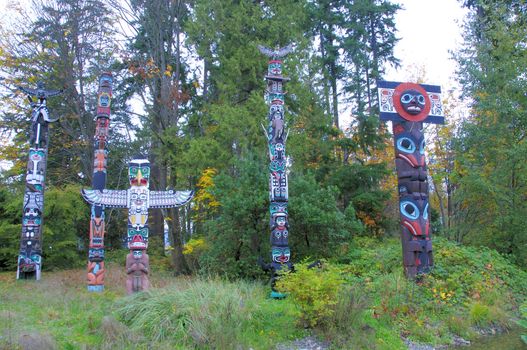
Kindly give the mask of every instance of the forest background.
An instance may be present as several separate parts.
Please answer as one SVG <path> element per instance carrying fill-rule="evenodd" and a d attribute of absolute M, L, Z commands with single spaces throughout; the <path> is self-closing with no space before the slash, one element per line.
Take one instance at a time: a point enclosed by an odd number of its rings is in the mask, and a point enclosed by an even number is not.
<path fill-rule="evenodd" d="M 164 262 L 163 217 L 169 222 L 171 246 L 171 270 L 177 274 L 208 273 L 251 278 L 262 277 L 257 258 L 269 256 L 267 149 L 261 123 L 266 123 L 267 107 L 263 99 L 267 58 L 260 54 L 256 45 L 272 47 L 295 43 L 295 51 L 284 59 L 284 73 L 292 80 L 286 84 L 286 120 L 288 124 L 290 246 L 293 261 L 320 257 L 343 263 L 353 260 L 355 239 L 366 236 L 379 240 L 398 235 L 398 203 L 390 126 L 378 120 L 376 85 L 388 65 L 397 66 L 401 63 L 393 54 L 397 38 L 394 15 L 401 7 L 394 2 L 375 0 L 268 1 L 70 0 L 35 0 L 31 9 L 14 9 L 18 16 L 0 27 L 1 120 L 2 143 L 0 158 L 14 165 L 0 175 L 0 270 L 15 271 L 19 245 L 24 176 L 27 159 L 30 107 L 16 85 L 31 86 L 43 80 L 48 88 L 65 90 L 61 97 L 48 100 L 50 112 L 61 120 L 51 125 L 49 157 L 46 183 L 43 270 L 77 267 L 86 263 L 90 211 L 78 192 L 91 186 L 95 108 L 98 77 L 103 71 L 112 71 L 114 80 L 108 163 L 108 188 L 127 189 L 127 163 L 135 153 L 147 154 L 153 165 L 151 189 L 197 189 L 195 200 L 188 207 L 152 213 L 150 256 Z M 493 248 L 524 270 L 527 265 L 527 143 L 527 73 L 527 5 L 522 1 L 463 0 L 462 4 L 470 11 L 463 26 L 464 45 L 454 54 L 459 65 L 456 75 L 463 94 L 443 93 L 447 125 L 426 127 L 433 234 L 459 243 Z M 109 254 L 125 255 L 126 213 L 108 209 L 105 244 Z M 462 100 L 471 110 L 463 119 L 453 115 Z"/>

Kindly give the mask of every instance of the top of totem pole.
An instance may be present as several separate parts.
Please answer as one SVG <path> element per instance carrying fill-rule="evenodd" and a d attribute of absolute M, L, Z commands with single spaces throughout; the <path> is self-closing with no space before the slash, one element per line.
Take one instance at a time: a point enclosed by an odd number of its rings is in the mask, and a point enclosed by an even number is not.
<path fill-rule="evenodd" d="M 285 56 L 291 52 L 292 52 L 294 48 L 293 44 L 290 44 L 286 46 L 281 48 L 271 49 L 261 45 L 258 45 L 258 48 L 261 53 L 267 56 L 272 60 L 277 60 Z"/>
<path fill-rule="evenodd" d="M 265 77 L 266 79 L 276 81 L 287 81 L 291 79 L 282 76 L 282 61 L 279 59 L 283 57 L 294 50 L 293 44 L 290 44 L 281 48 L 277 48 L 273 50 L 264 46 L 258 45 L 260 52 L 264 54 L 270 58 L 268 68 L 268 73 Z"/>
<path fill-rule="evenodd" d="M 24 92 L 28 95 L 31 96 L 35 96 L 39 99 L 41 100 L 46 99 L 49 97 L 51 97 L 59 95 L 64 91 L 62 90 L 46 90 L 43 82 L 38 82 L 37 84 L 37 88 L 35 89 L 25 88 L 21 86 L 18 86 L 19 89 Z"/>
<path fill-rule="evenodd" d="M 382 81 L 378 81 L 378 95 L 379 101 L 380 119 L 401 122 L 405 121 L 444 124 L 444 114 L 441 97 L 441 87 L 434 85 L 427 85 L 423 84 Z"/>
<path fill-rule="evenodd" d="M 100 77 L 99 80 L 100 85 L 103 86 L 110 86 L 113 81 L 113 76 L 111 72 L 103 72 Z"/>
<path fill-rule="evenodd" d="M 139 155 L 132 159 L 129 163 L 129 181 L 131 186 L 144 186 L 149 187 L 150 167 L 150 163 L 146 157 Z"/>

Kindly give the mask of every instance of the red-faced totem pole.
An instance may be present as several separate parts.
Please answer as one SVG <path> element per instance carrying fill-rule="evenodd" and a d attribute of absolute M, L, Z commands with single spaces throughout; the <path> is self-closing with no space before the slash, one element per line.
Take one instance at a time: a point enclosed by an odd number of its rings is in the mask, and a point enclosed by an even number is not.
<path fill-rule="evenodd" d="M 149 191 L 150 164 L 148 160 L 142 157 L 137 157 L 129 162 L 129 181 L 131 187 L 127 190 L 109 190 L 83 189 L 82 194 L 85 200 L 93 206 L 95 205 L 105 207 L 128 208 L 128 235 L 127 239 L 130 252 L 126 258 L 126 271 L 127 275 L 126 288 L 129 294 L 146 290 L 150 287 L 148 278 L 149 270 L 149 259 L 146 253 L 149 233 L 148 222 L 148 208 L 169 208 L 183 206 L 193 198 L 193 191 Z"/>
<path fill-rule="evenodd" d="M 393 126 L 396 171 L 397 169 L 403 263 L 405 273 L 408 278 L 414 278 L 420 274 L 428 273 L 433 266 L 433 258 L 430 228 L 429 202 L 428 198 L 429 194 L 425 156 L 425 141 L 423 131 L 423 123 L 445 123 L 441 101 L 441 90 L 439 86 L 435 86 L 420 84 L 379 81 L 378 86 L 380 116 L 381 120 L 392 120 Z"/>
<path fill-rule="evenodd" d="M 283 83 L 289 79 L 282 76 L 282 63 L 280 59 L 292 51 L 292 45 L 288 46 L 277 50 L 272 50 L 262 46 L 258 47 L 261 52 L 270 58 L 268 65 L 268 72 L 265 77 L 267 81 L 266 101 L 269 105 L 268 122 L 268 127 L 264 129 L 267 137 L 270 162 L 269 173 L 270 216 L 271 264 L 261 264 L 264 269 L 271 271 L 273 289 L 270 297 L 279 298 L 285 296 L 274 289 L 274 283 L 277 272 L 284 268 L 292 269 L 288 239 L 288 186 L 286 165 L 287 161 L 285 147 L 287 136 L 284 112 L 284 98 Z"/>
<path fill-rule="evenodd" d="M 26 176 L 26 184 L 23 205 L 22 230 L 17 270 L 17 279 L 29 279 L 40 280 L 42 260 L 42 234 L 44 207 L 44 193 L 48 146 L 48 124 L 59 119 L 51 119 L 46 104 L 47 98 L 58 95 L 63 92 L 59 90 L 45 90 L 44 83 L 38 83 L 37 89 L 31 89 L 20 87 L 18 88 L 26 93 L 33 109 L 31 120 L 29 158 Z M 33 101 L 32 96 L 36 96 L 37 102 Z"/>
<path fill-rule="evenodd" d="M 95 126 L 94 147 L 94 164 L 92 182 L 92 188 L 101 191 L 105 189 L 107 172 L 106 168 L 107 162 L 107 140 L 109 133 L 110 111 L 112 95 L 112 85 L 113 79 L 111 73 L 103 73 L 99 80 L 99 85 Z M 104 265 L 104 246 L 105 224 L 105 215 L 103 206 L 92 205 L 89 232 L 89 245 L 88 268 L 87 278 L 89 291 L 103 291 L 105 270 Z"/>

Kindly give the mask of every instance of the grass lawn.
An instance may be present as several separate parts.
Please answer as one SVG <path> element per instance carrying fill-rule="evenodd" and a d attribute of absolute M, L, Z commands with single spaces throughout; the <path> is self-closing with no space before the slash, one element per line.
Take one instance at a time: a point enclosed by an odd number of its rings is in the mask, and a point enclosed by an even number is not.
<path fill-rule="evenodd" d="M 433 272 L 417 281 L 409 281 L 402 275 L 400 263 L 400 243 L 398 239 L 388 239 L 382 242 L 365 238 L 356 240 L 349 250 L 349 256 L 339 261 L 324 262 L 323 267 L 315 270 L 302 269 L 302 263 L 297 263 L 297 273 L 287 278 L 297 278 L 288 287 L 289 296 L 282 300 L 269 299 L 269 287 L 260 282 L 199 277 L 175 278 L 164 272 L 154 270 L 151 275 L 152 288 L 149 292 L 126 296 L 124 268 L 118 264 L 108 263 L 104 293 L 87 292 L 84 269 L 50 272 L 44 272 L 41 281 L 15 281 L 15 272 L 0 272 L 0 349 L 273 349 L 280 344 L 312 334 L 330 343 L 333 349 L 406 349 L 403 339 L 432 344 L 449 344 L 456 336 L 471 340 L 477 336 L 476 328 L 509 327 L 518 315 L 519 306 L 526 300 L 527 273 L 511 264 L 493 250 L 460 246 L 443 239 L 434 240 L 435 266 Z"/>

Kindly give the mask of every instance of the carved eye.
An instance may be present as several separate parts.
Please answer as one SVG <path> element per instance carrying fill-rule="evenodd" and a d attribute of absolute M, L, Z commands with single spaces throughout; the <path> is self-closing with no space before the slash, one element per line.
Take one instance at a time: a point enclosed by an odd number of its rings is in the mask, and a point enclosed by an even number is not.
<path fill-rule="evenodd" d="M 402 201 L 400 204 L 400 210 L 403 215 L 412 220 L 416 220 L 419 216 L 420 215 L 418 207 L 413 203 L 408 201 Z"/>
<path fill-rule="evenodd" d="M 402 95 L 400 100 L 401 100 L 402 103 L 410 103 L 414 97 L 412 94 L 407 93 Z"/>
<path fill-rule="evenodd" d="M 411 153 L 415 152 L 416 148 L 416 146 L 413 140 L 407 137 L 402 137 L 397 140 L 397 149 L 403 152 L 407 153 Z"/>
<path fill-rule="evenodd" d="M 424 210 L 423 214 L 423 218 L 426 220 L 428 220 L 428 210 L 429 204 L 427 203 Z"/>
<path fill-rule="evenodd" d="M 148 177 L 150 172 L 150 167 L 142 167 L 141 170 L 141 172 L 144 177 Z"/>
<path fill-rule="evenodd" d="M 420 94 L 420 95 L 417 96 L 417 100 L 419 104 L 424 105 L 425 103 L 425 98 L 424 96 Z"/>
<path fill-rule="evenodd" d="M 425 141 L 424 138 L 421 142 L 420 146 L 420 150 L 419 151 L 421 155 L 424 155 L 425 153 Z"/>

